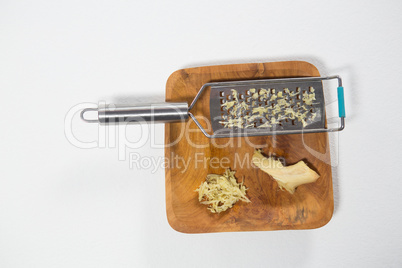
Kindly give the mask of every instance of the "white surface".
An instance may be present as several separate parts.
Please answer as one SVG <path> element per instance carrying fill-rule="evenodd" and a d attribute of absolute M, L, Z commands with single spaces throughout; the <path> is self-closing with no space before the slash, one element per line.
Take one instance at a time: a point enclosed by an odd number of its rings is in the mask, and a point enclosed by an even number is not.
<path fill-rule="evenodd" d="M 402 131 L 400 118 L 402 43 L 402 22 L 400 1 L 184 1 L 0 1 L 0 56 L 1 120 L 0 143 L 1 162 L 0 175 L 0 267 L 132 267 L 136 266 L 213 267 L 222 266 L 293 267 L 400 267 L 402 263 L 402 209 L 402 183 L 399 169 Z M 307 60 L 316 65 L 322 74 L 341 74 L 345 80 L 347 127 L 339 136 L 339 164 L 334 170 L 336 211 L 329 224 L 320 229 L 303 231 L 254 232 L 187 235 L 172 230 L 166 220 L 164 170 L 130 169 L 129 160 L 119 160 L 118 149 L 100 144 L 96 149 L 81 149 L 72 145 L 65 136 L 65 118 L 71 108 L 83 102 L 130 100 L 137 96 L 163 98 L 167 77 L 179 68 L 220 64 L 290 60 Z M 76 135 L 84 141 L 97 140 L 98 130 L 97 125 L 86 125 L 75 116 L 72 123 Z M 155 149 L 147 142 L 143 147 L 133 150 L 145 157 L 163 157 L 163 148 Z M 163 126 L 157 126 L 156 143 L 163 142 Z M 127 131 L 134 136 L 140 128 L 132 127 Z"/>

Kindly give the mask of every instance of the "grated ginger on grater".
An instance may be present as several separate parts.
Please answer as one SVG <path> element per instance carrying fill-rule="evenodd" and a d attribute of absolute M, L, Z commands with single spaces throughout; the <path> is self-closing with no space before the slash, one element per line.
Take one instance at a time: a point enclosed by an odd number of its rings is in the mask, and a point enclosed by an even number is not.
<path fill-rule="evenodd" d="M 298 92 L 291 92 L 288 88 L 284 88 L 283 92 L 280 91 L 276 93 L 276 89 L 266 89 L 262 88 L 258 89 L 253 88 L 248 90 L 250 94 L 251 106 L 247 104 L 248 100 L 244 99 L 240 99 L 237 90 L 231 88 L 232 96 L 232 100 L 221 104 L 222 109 L 226 111 L 227 115 L 223 116 L 223 120 L 219 122 L 226 128 L 252 128 L 256 126 L 256 123 L 259 119 L 261 123 L 256 128 L 268 128 L 281 124 L 281 120 L 296 120 L 302 123 L 303 127 L 308 126 L 308 121 L 313 122 L 317 114 L 310 111 L 313 101 L 316 100 L 313 86 L 309 88 L 309 92 L 304 92 L 301 96 L 302 104 L 295 104 L 291 98 L 299 94 Z M 256 106 L 256 100 L 275 102 L 273 105 Z"/>

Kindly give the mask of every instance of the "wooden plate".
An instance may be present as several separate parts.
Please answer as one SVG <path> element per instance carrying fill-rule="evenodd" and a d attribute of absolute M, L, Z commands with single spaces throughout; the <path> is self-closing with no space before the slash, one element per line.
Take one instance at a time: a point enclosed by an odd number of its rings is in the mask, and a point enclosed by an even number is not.
<path fill-rule="evenodd" d="M 190 120 L 185 123 L 170 123 L 165 125 L 165 156 L 168 160 L 166 166 L 166 205 L 168 221 L 172 228 L 180 232 L 189 233 L 197 233 L 294 229 L 308 229 L 322 227 L 331 219 L 333 212 L 333 193 L 329 146 L 327 133 L 321 133 L 241 138 L 208 139 L 198 129 L 194 122 Z M 166 102 L 186 102 L 190 103 L 202 85 L 208 82 L 290 77 L 319 76 L 318 70 L 310 63 L 299 61 L 259 63 L 213 66 L 185 69 L 174 72 L 168 79 L 166 89 Z M 217 214 L 212 213 L 198 201 L 198 193 L 194 191 L 205 179 L 208 173 L 222 174 L 228 167 L 236 171 L 236 176 L 239 182 L 244 178 L 244 183 L 248 188 L 247 195 L 252 202 L 246 203 L 239 201 L 228 211 Z M 279 189 L 277 183 L 268 175 L 251 165 L 253 150 L 260 146 L 265 154 L 273 154 L 286 160 L 287 165 L 303 160 L 321 176 L 316 182 L 300 186 L 293 195 Z M 195 115 L 209 118 L 209 92 L 205 92 L 192 111 Z M 203 121 L 203 126 L 208 127 L 207 123 Z"/>

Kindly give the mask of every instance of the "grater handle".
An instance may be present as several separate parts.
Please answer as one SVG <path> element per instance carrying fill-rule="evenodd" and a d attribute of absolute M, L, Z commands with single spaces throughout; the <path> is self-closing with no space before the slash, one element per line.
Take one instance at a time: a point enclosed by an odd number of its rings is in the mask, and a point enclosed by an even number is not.
<path fill-rule="evenodd" d="M 188 102 L 181 102 L 179 103 L 165 103 L 145 104 L 127 107 L 104 107 L 95 109 L 93 108 L 88 108 L 81 111 L 81 118 L 87 122 L 93 122 L 106 124 L 111 123 L 139 123 L 143 122 L 162 123 L 184 121 L 188 119 Z M 89 119 L 84 115 L 92 111 L 97 112 L 97 119 Z"/>
<path fill-rule="evenodd" d="M 344 88 L 341 86 L 340 85 L 337 89 L 338 97 L 338 107 L 339 117 L 343 118 L 347 116 L 345 116 L 345 111 L 344 94 Z"/>

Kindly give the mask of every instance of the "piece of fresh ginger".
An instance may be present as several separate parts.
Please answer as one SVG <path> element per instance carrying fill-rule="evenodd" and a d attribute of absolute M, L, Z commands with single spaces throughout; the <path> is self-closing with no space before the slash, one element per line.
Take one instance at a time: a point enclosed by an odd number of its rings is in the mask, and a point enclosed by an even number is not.
<path fill-rule="evenodd" d="M 279 186 L 282 190 L 285 189 L 292 194 L 295 192 L 296 187 L 300 186 L 300 185 L 314 182 L 320 177 L 315 171 L 311 169 L 302 161 L 290 166 L 283 166 L 281 162 L 271 157 L 264 157 L 259 150 L 255 150 L 252 159 L 252 163 L 259 168 L 274 178 L 277 182 Z"/>

